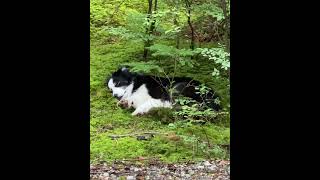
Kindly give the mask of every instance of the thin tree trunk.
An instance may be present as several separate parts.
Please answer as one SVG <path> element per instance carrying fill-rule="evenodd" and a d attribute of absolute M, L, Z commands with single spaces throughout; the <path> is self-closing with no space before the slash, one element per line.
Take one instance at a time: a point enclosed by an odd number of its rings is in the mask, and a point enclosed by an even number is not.
<path fill-rule="evenodd" d="M 226 31 L 224 37 L 225 42 L 226 44 L 226 48 L 228 52 L 230 51 L 230 47 L 229 32 L 230 31 L 229 28 L 230 28 L 229 25 L 230 22 L 229 17 L 227 13 L 227 4 L 226 0 L 220 0 L 221 4 L 221 8 L 222 8 L 226 23 Z"/>
<path fill-rule="evenodd" d="M 179 49 L 180 47 L 180 37 L 179 33 L 177 33 L 176 40 L 176 48 Z M 176 27 L 180 26 L 179 25 L 179 23 L 177 19 L 178 19 L 178 15 L 175 15 L 174 20 L 174 22 L 173 22 Z M 177 10 L 178 13 L 179 11 L 179 1 L 176 0 L 175 6 Z"/>
<path fill-rule="evenodd" d="M 154 18 L 153 21 L 152 21 L 149 34 L 152 34 L 155 28 L 155 25 L 156 21 Z M 153 12 L 154 10 L 155 14 L 157 10 L 157 6 L 158 2 L 159 1 L 155 0 L 154 8 Z"/>
<path fill-rule="evenodd" d="M 179 33 L 177 33 L 176 38 L 176 48 L 179 49 L 180 47 L 180 37 Z M 174 24 L 177 26 L 179 26 L 179 24 L 177 20 L 175 18 L 174 20 Z"/>
<path fill-rule="evenodd" d="M 191 20 L 191 2 L 188 1 L 190 0 L 185 0 L 188 16 L 188 24 L 190 28 L 191 32 L 191 42 L 190 47 L 193 51 L 195 47 L 195 35 L 193 26 Z"/>
<path fill-rule="evenodd" d="M 146 21 L 150 22 L 150 20 L 152 13 L 152 4 L 153 0 L 148 0 L 148 13 L 147 18 L 148 20 Z M 147 47 L 151 46 L 150 45 L 150 40 L 147 40 L 145 43 L 144 48 L 144 52 L 143 56 L 144 60 L 146 60 L 148 55 L 148 51 Z M 150 32 L 149 34 L 150 30 L 148 26 L 146 29 L 146 34 L 150 35 Z"/>

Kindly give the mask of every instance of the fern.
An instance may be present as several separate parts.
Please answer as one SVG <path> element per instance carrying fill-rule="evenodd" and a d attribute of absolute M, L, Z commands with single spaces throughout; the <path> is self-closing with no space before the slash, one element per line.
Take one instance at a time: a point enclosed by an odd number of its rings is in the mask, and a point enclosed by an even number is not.
<path fill-rule="evenodd" d="M 150 50 L 153 52 L 152 55 L 153 56 L 160 56 L 175 57 L 177 55 L 177 51 L 176 50 L 173 46 L 169 46 L 161 44 L 157 44 L 150 46 L 149 49 Z"/>
<path fill-rule="evenodd" d="M 164 70 L 153 61 L 148 61 L 150 62 L 134 62 L 126 63 L 122 64 L 125 66 L 129 66 L 131 70 L 131 71 L 140 73 L 144 73 L 159 72 L 163 72 Z"/>
<path fill-rule="evenodd" d="M 187 49 L 178 49 L 172 46 L 169 46 L 161 44 L 156 44 L 148 48 L 154 53 L 151 55 L 155 56 L 159 56 L 176 57 L 190 57 L 196 54 L 198 52 Z"/>

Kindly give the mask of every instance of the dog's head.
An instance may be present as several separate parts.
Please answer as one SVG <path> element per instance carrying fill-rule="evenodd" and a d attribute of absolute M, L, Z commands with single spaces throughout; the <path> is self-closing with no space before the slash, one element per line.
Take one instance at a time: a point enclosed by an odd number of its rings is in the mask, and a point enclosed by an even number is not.
<path fill-rule="evenodd" d="M 133 75 L 129 70 L 128 68 L 124 67 L 120 68 L 115 72 L 113 73 L 112 74 L 111 76 L 107 81 L 108 88 L 112 91 L 113 96 L 117 98 L 117 99 L 121 99 L 125 92 L 125 89 L 131 84 L 133 79 Z"/>

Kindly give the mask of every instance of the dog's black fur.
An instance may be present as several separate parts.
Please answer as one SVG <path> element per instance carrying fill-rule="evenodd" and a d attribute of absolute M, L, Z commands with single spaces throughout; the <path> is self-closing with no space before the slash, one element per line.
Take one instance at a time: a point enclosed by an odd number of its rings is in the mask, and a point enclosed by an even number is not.
<path fill-rule="evenodd" d="M 199 94 L 195 87 L 200 85 L 201 83 L 192 79 L 188 77 L 176 77 L 168 79 L 168 78 L 146 75 L 131 72 L 127 69 L 123 69 L 119 68 L 116 72 L 112 73 L 111 77 L 107 79 L 107 84 L 110 78 L 112 78 L 117 87 L 123 86 L 127 86 L 134 82 L 133 92 L 135 92 L 141 85 L 145 84 L 148 90 L 149 94 L 152 98 L 165 100 L 170 101 L 176 97 L 181 95 L 187 97 L 191 98 L 201 103 L 205 101 L 208 106 L 217 111 L 221 110 L 221 106 L 215 103 L 214 104 L 214 100 L 219 97 L 215 92 L 211 90 L 204 96 Z M 170 83 L 173 79 L 172 87 L 176 90 L 174 94 L 172 94 L 174 97 L 171 97 L 168 91 L 170 87 Z"/>

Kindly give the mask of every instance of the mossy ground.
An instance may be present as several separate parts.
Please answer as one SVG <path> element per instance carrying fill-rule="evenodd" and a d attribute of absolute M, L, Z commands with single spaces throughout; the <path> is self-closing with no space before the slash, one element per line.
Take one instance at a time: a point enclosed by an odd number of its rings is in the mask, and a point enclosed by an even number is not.
<path fill-rule="evenodd" d="M 170 124 L 164 123 L 163 116 L 160 115 L 136 117 L 131 117 L 131 111 L 116 106 L 117 102 L 106 89 L 105 84 L 106 77 L 112 72 L 117 69 L 121 63 L 137 61 L 137 52 L 142 52 L 143 45 L 128 42 L 124 43 L 117 43 L 111 44 L 92 44 L 90 50 L 91 59 L 90 62 L 90 101 L 91 105 L 90 132 L 90 138 L 91 144 L 90 149 L 91 163 L 96 163 L 100 161 L 105 161 L 110 162 L 114 160 L 130 159 L 139 157 L 152 158 L 156 158 L 166 162 L 175 162 L 187 160 L 195 160 L 211 158 L 216 158 L 225 159 L 229 158 L 228 151 L 221 146 L 229 143 L 230 132 L 229 131 L 229 121 L 227 117 L 217 122 L 205 123 L 205 125 L 193 124 L 189 124 L 177 121 Z M 215 82 L 210 74 L 210 66 L 203 66 L 185 72 L 181 71 L 181 75 L 191 76 L 208 84 L 215 87 L 222 97 L 222 101 L 229 101 L 226 83 L 218 81 Z M 146 132 L 153 131 L 170 135 L 156 135 L 148 141 L 142 141 L 132 137 L 126 137 L 113 140 L 107 136 L 117 134 L 119 135 Z M 192 141 L 192 137 L 198 139 L 198 141 Z"/>

